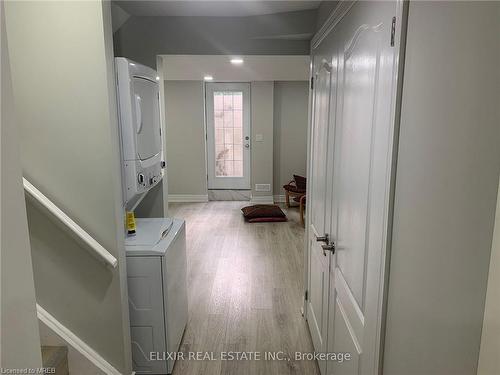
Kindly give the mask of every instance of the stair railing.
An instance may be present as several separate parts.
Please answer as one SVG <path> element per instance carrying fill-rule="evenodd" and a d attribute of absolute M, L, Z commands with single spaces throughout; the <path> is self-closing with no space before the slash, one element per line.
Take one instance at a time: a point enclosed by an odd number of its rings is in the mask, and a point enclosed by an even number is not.
<path fill-rule="evenodd" d="M 23 182 L 24 190 L 28 193 L 27 195 L 37 206 L 42 207 L 50 213 L 50 217 L 55 219 L 53 221 L 77 240 L 95 257 L 106 265 L 116 269 L 117 265 L 117 259 L 98 242 L 88 233 L 67 215 L 49 199 L 27 180 L 23 177 Z"/>

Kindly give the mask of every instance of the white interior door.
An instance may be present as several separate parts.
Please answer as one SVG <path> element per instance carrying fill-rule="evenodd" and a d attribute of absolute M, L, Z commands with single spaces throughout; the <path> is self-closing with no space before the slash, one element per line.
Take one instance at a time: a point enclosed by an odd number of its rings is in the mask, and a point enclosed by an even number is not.
<path fill-rule="evenodd" d="M 356 2 L 334 30 L 336 45 L 338 69 L 337 108 L 335 115 L 335 136 L 332 196 L 332 216 L 330 232 L 336 245 L 335 258 L 330 268 L 328 352 L 351 352 L 352 360 L 342 363 L 331 361 L 327 363 L 327 373 L 336 375 L 378 374 L 384 262 L 388 227 L 396 86 L 395 68 L 399 49 L 391 45 L 391 29 L 393 18 L 396 14 L 397 3 L 385 2 Z"/>
<path fill-rule="evenodd" d="M 327 183 L 329 171 L 328 164 L 328 155 L 329 119 L 331 95 L 331 65 L 327 56 L 317 56 L 314 60 L 314 86 L 313 119 L 311 137 L 312 142 L 311 167 L 310 178 L 308 182 L 308 203 L 311 207 L 308 243 L 309 253 L 309 283 L 308 290 L 307 317 L 315 352 L 326 352 L 328 318 L 329 272 L 330 252 L 326 252 L 321 246 L 328 244 L 328 234 L 326 230 L 328 218 L 328 214 L 326 202 L 327 196 Z M 319 365 L 323 375 L 326 368 L 326 361 L 320 361 Z"/>
<path fill-rule="evenodd" d="M 207 160 L 208 184 L 208 189 L 250 189 L 250 83 L 206 83 Z"/>

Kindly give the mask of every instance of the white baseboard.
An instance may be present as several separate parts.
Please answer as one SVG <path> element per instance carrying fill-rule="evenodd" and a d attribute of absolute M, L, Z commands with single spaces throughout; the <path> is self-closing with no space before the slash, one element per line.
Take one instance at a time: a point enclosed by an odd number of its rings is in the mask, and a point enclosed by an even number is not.
<path fill-rule="evenodd" d="M 273 196 L 252 196 L 251 201 L 252 203 L 263 204 L 273 204 L 274 202 Z"/>
<path fill-rule="evenodd" d="M 94 365 L 94 366 L 105 374 L 110 375 L 121 375 L 121 373 L 102 357 L 98 353 L 71 331 L 63 325 L 49 313 L 39 305 L 37 303 L 37 316 L 39 320 L 62 339 L 69 347 L 69 364 L 71 368 L 71 350 L 74 349 Z"/>
<path fill-rule="evenodd" d="M 277 203 L 284 203 L 285 201 L 285 195 L 274 195 L 274 202 Z"/>
<path fill-rule="evenodd" d="M 208 202 L 208 194 L 206 195 L 198 195 L 176 194 L 169 194 L 168 196 L 168 200 L 169 202 L 178 203 L 182 202 L 182 203 L 186 202 L 187 203 L 193 203 L 200 202 L 200 203 L 204 202 Z"/>

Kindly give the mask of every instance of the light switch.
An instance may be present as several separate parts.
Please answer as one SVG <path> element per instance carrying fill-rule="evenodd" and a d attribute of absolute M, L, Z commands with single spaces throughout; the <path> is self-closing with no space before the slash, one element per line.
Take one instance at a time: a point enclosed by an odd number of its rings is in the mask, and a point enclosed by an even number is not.
<path fill-rule="evenodd" d="M 264 139 L 263 134 L 256 134 L 255 137 L 255 141 L 258 142 L 262 142 Z"/>

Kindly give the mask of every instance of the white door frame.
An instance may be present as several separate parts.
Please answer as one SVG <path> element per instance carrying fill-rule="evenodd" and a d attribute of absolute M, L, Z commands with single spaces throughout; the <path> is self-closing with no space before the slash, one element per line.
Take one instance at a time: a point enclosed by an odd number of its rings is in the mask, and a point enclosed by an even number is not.
<path fill-rule="evenodd" d="M 219 189 L 242 190 L 250 190 L 251 186 L 251 104 L 250 100 L 251 90 L 249 82 L 213 82 L 205 84 L 205 105 L 206 139 L 207 171 L 207 184 L 208 190 Z M 216 176 L 214 163 L 215 159 L 215 130 L 213 114 L 214 114 L 214 106 L 213 93 L 217 91 L 239 91 L 243 92 L 243 125 L 242 129 L 243 161 L 243 177 L 221 177 Z"/>
<path fill-rule="evenodd" d="M 378 375 L 382 370 L 383 349 L 385 333 L 382 329 L 385 325 L 387 298 L 386 288 L 389 276 L 389 265 L 390 259 L 394 196 L 397 154 L 402 86 L 402 79 L 404 64 L 408 4 L 401 0 L 395 0 L 395 13 L 396 19 L 394 39 L 395 57 L 393 76 L 393 82 L 391 96 L 391 127 L 393 135 L 390 141 L 391 153 L 387 159 L 390 173 L 386 176 L 388 185 L 385 219 L 383 230 L 383 242 L 381 256 L 379 260 L 380 267 L 378 280 L 379 284 L 372 287 L 378 289 L 378 309 L 375 313 L 376 325 L 370 334 L 374 348 L 375 357 L 370 359 L 366 374 Z M 310 52 L 311 56 L 310 82 L 314 74 L 313 67 L 313 59 L 315 50 L 321 42 L 335 27 L 349 11 L 356 1 L 344 1 L 339 3 L 325 23 L 312 39 Z M 304 280 L 305 284 L 303 311 L 304 316 L 307 320 L 307 295 L 310 288 L 309 284 L 310 278 L 309 271 L 310 255 L 309 240 L 310 236 L 311 210 L 306 210 L 306 224 L 304 262 Z M 312 146 L 312 123 L 314 115 L 314 92 L 310 86 L 309 95 L 307 146 L 308 163 L 307 178 L 311 181 Z"/>

